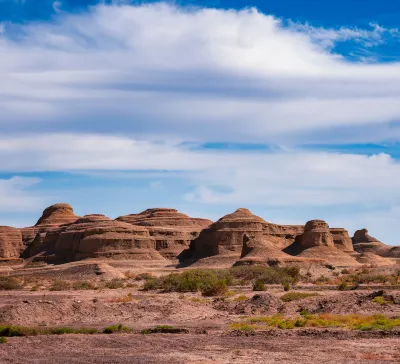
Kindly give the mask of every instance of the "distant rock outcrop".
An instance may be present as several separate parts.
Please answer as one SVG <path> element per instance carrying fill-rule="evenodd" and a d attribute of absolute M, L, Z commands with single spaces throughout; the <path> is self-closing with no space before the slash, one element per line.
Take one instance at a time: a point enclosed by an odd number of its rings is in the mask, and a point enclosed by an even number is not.
<path fill-rule="evenodd" d="M 116 221 L 122 221 L 137 226 L 142 226 L 147 228 L 151 236 L 155 241 L 157 251 L 166 258 L 174 260 L 181 254 L 183 250 L 187 249 L 192 241 L 197 238 L 202 230 L 212 224 L 212 221 L 206 219 L 192 218 L 184 214 L 179 212 L 175 209 L 163 208 L 152 208 L 144 211 L 138 214 L 133 214 L 119 217 Z"/>
<path fill-rule="evenodd" d="M 319 245 L 306 249 L 298 255 L 298 257 L 318 259 L 322 259 L 328 263 L 334 266 L 344 267 L 351 266 L 358 266 L 361 264 L 358 261 L 348 254 L 330 245 L 329 246 L 325 245 Z"/>
<path fill-rule="evenodd" d="M 329 226 L 325 221 L 319 220 L 312 220 L 306 223 L 304 232 L 301 237 L 300 244 L 302 250 L 319 246 L 323 246 L 334 247 L 333 237 L 330 231 Z"/>
<path fill-rule="evenodd" d="M 385 256 L 391 247 L 381 242 L 377 239 L 369 235 L 367 229 L 362 229 L 356 231 L 352 239 L 353 246 L 354 250 L 360 253 L 371 253 L 382 256 Z"/>
<path fill-rule="evenodd" d="M 20 230 L 12 227 L 4 226 L 0 226 L 0 259 L 12 259 L 19 258 L 21 253 L 23 250 L 22 235 Z"/>

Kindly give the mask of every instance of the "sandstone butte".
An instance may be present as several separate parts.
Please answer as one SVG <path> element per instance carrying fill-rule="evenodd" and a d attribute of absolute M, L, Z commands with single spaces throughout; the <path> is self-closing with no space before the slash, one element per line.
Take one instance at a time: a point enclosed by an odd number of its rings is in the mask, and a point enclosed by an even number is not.
<path fill-rule="evenodd" d="M 45 261 L 49 263 L 61 263 L 91 258 L 132 260 L 138 264 L 142 261 L 163 261 L 168 264 L 180 262 L 184 265 L 203 266 L 229 266 L 235 264 L 328 264 L 338 266 L 356 266 L 362 264 L 386 265 L 395 263 L 394 258 L 399 258 L 399 247 L 391 247 L 368 235 L 367 229 L 357 231 L 352 239 L 346 230 L 341 228 L 330 228 L 326 222 L 321 220 L 311 220 L 304 225 L 284 225 L 272 224 L 253 214 L 247 209 L 241 208 L 213 223 L 209 220 L 190 217 L 174 209 L 164 208 L 149 209 L 137 214 L 126 215 L 113 220 L 103 215 L 97 214 L 78 217 L 69 204 L 57 204 L 46 208 L 35 226 L 20 229 L 9 227 L 0 227 L 0 259 L 9 260 L 22 258 Z"/>

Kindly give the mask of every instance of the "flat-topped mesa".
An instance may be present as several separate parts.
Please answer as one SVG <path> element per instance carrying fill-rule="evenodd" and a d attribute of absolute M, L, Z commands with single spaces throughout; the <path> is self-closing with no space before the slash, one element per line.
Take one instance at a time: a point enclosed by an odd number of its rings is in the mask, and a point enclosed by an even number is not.
<path fill-rule="evenodd" d="M 115 220 L 128 223 L 137 226 L 142 226 L 147 228 L 151 237 L 155 239 L 157 251 L 163 256 L 168 259 L 176 260 L 183 250 L 188 248 L 192 240 L 198 237 L 201 231 L 213 222 L 208 219 L 192 218 L 184 214 L 179 212 L 175 209 L 165 208 L 152 208 L 144 211 L 138 214 L 133 214 L 119 217 Z"/>
<path fill-rule="evenodd" d="M 354 250 L 353 246 L 352 241 L 347 230 L 342 228 L 330 228 L 330 233 L 332 234 L 334 245 L 337 248 L 345 252 L 353 252 Z"/>
<path fill-rule="evenodd" d="M 14 259 L 19 258 L 21 253 L 23 249 L 22 235 L 20 230 L 12 227 L 4 226 L 0 226 L 0 260 L 7 259 Z"/>
<path fill-rule="evenodd" d="M 147 228 L 133 225 L 119 221 L 113 220 L 103 215 L 87 215 L 78 220 L 74 223 L 64 228 L 59 235 L 55 247 L 55 253 L 59 260 L 68 261 L 73 261 L 88 258 L 97 258 L 101 257 L 106 258 L 140 260 L 163 260 L 162 256 L 156 251 L 155 240 L 151 237 Z"/>

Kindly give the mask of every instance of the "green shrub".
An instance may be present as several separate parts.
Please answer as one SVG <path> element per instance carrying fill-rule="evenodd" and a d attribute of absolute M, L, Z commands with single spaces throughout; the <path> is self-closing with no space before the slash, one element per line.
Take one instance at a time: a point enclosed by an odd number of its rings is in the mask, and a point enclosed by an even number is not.
<path fill-rule="evenodd" d="M 203 296 L 212 296 L 224 294 L 229 286 L 233 284 L 233 278 L 227 271 L 221 270 L 207 270 L 198 269 L 194 270 L 189 270 L 182 273 L 174 273 L 158 278 L 152 278 L 146 281 L 143 288 L 145 290 L 153 290 L 160 289 L 166 292 L 202 292 Z"/>
<path fill-rule="evenodd" d="M 7 343 L 7 339 L 4 337 L 0 337 L 0 344 L 3 344 Z"/>
<path fill-rule="evenodd" d="M 105 283 L 105 287 L 109 289 L 117 289 L 124 288 L 124 281 L 120 279 L 115 278 Z"/>
<path fill-rule="evenodd" d="M 54 280 L 52 284 L 49 289 L 51 291 L 64 291 L 69 290 L 71 289 L 71 285 L 69 282 L 62 280 Z"/>
<path fill-rule="evenodd" d="M 374 303 L 376 303 L 380 305 L 389 305 L 393 304 L 393 302 L 389 300 L 387 300 L 382 296 L 377 296 L 371 300 Z"/>
<path fill-rule="evenodd" d="M 4 276 L 0 276 L 0 290 L 18 290 L 23 289 L 23 285 L 20 282 L 20 281 L 13 277 Z"/>
<path fill-rule="evenodd" d="M 118 333 L 128 333 L 132 332 L 132 329 L 121 324 L 116 324 L 118 325 L 112 325 L 105 328 L 104 327 L 103 333 L 107 334 Z"/>
<path fill-rule="evenodd" d="M 155 278 L 152 274 L 148 273 L 144 273 L 136 275 L 134 279 L 137 281 L 143 280 L 147 281 L 148 280 L 154 279 Z"/>
<path fill-rule="evenodd" d="M 60 327 L 62 328 L 53 328 L 44 330 L 42 333 L 47 334 L 55 335 L 74 334 L 93 334 L 97 333 L 97 329 L 87 328 L 81 328 L 77 329 L 65 327 Z"/>
<path fill-rule="evenodd" d="M 38 334 L 37 330 L 33 328 L 30 328 L 19 326 L 5 325 L 7 326 L 0 326 L 0 336 L 7 337 L 12 337 L 19 336 L 17 337 L 24 336 L 33 336 Z"/>
<path fill-rule="evenodd" d="M 307 293 L 293 292 L 289 292 L 291 293 L 287 293 L 280 297 L 281 300 L 285 302 L 289 302 L 299 300 L 306 298 L 317 296 L 319 296 L 319 294 L 317 293 Z"/>
<path fill-rule="evenodd" d="M 253 291 L 264 291 L 266 290 L 265 285 L 263 281 L 264 280 L 258 279 L 254 282 L 253 287 Z"/>
<path fill-rule="evenodd" d="M 177 334 L 188 333 L 189 331 L 190 330 L 174 327 L 175 326 L 165 325 L 158 325 L 157 327 L 142 330 L 141 333 L 144 334 L 162 333 Z"/>
<path fill-rule="evenodd" d="M 290 290 L 291 288 L 290 283 L 286 281 L 287 282 L 285 282 L 282 284 L 284 289 L 285 292 L 286 290 L 286 292 Z"/>

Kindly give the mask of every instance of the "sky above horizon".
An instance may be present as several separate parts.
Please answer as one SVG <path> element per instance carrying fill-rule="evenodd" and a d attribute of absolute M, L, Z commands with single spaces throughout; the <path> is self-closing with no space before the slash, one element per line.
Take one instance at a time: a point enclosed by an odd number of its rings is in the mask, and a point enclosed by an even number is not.
<path fill-rule="evenodd" d="M 0 0 L 0 225 L 29 226 L 34 224 L 45 207 L 57 202 L 70 202 L 77 214 L 102 213 L 111 217 L 138 212 L 150 207 L 173 207 L 192 216 L 216 219 L 243 206 L 270 222 L 286 224 L 302 224 L 311 219 L 324 219 L 333 227 L 344 227 L 351 232 L 366 227 L 372 235 L 389 244 L 399 244 L 397 227 L 400 216 L 400 2 L 389 0 L 268 0 L 116 1 L 60 0 Z"/>

